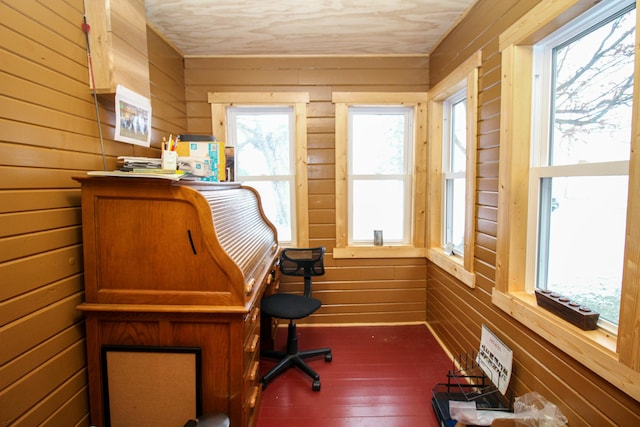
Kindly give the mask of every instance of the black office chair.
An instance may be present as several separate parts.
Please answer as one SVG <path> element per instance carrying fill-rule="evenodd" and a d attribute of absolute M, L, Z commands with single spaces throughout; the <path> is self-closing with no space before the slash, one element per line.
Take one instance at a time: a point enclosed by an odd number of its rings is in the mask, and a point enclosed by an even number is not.
<path fill-rule="evenodd" d="M 295 320 L 309 316 L 321 307 L 321 301 L 312 297 L 312 276 L 324 275 L 324 266 L 323 261 L 325 250 L 324 246 L 316 248 L 291 248 L 282 250 L 280 258 L 280 271 L 282 275 L 299 276 L 304 276 L 304 295 L 281 293 L 273 294 L 262 299 L 261 306 L 262 313 L 267 316 L 289 320 L 286 351 L 261 351 L 262 356 L 281 360 L 262 379 L 263 389 L 278 375 L 292 366 L 297 366 L 313 379 L 312 390 L 319 391 L 321 386 L 319 375 L 305 363 L 304 359 L 312 357 L 324 355 L 325 361 L 332 361 L 332 355 L 330 347 L 314 350 L 298 351 L 298 342 Z"/>

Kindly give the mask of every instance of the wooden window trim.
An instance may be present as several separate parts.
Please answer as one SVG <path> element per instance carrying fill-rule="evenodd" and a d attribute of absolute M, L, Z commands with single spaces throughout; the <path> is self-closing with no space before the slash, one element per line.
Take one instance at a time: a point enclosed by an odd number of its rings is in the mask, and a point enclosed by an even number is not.
<path fill-rule="evenodd" d="M 399 92 L 333 92 L 332 101 L 335 105 L 335 129 L 336 207 L 336 246 L 333 251 L 334 258 L 390 258 L 425 257 L 424 239 L 426 222 L 426 194 L 425 190 L 426 176 L 426 153 L 427 149 L 426 130 L 426 105 L 427 93 Z M 352 105 L 396 105 L 413 106 L 416 112 L 415 123 L 415 135 L 413 181 L 412 245 L 400 246 L 348 246 L 348 178 L 347 174 L 348 128 L 348 107 Z"/>
<path fill-rule="evenodd" d="M 207 101 L 211 104 L 212 122 L 212 128 L 213 134 L 226 141 L 227 108 L 231 106 L 246 105 L 257 105 L 292 106 L 294 110 L 295 129 L 296 197 L 296 237 L 295 247 L 309 247 L 308 175 L 307 144 L 307 105 L 309 101 L 309 92 L 209 92 Z"/>
<path fill-rule="evenodd" d="M 429 143 L 428 215 L 427 242 L 427 258 L 471 288 L 475 288 L 475 274 L 473 270 L 475 238 L 476 162 L 477 142 L 478 78 L 478 69 L 481 64 L 481 52 L 478 51 L 430 90 L 428 103 Z M 443 190 L 442 164 L 443 138 L 443 103 L 451 96 L 466 87 L 467 111 L 467 126 L 465 219 L 464 256 L 446 255 L 443 248 L 442 231 L 444 195 Z"/>
<path fill-rule="evenodd" d="M 636 400 L 640 400 L 640 336 L 636 331 L 640 320 L 640 227 L 631 219 L 640 216 L 640 147 L 638 99 L 640 91 L 640 79 L 635 79 L 634 88 L 632 146 L 629 168 L 629 191 L 626 241 L 618 340 L 602 330 L 584 331 L 567 323 L 538 307 L 532 294 L 526 287 L 527 225 L 531 114 L 530 105 L 516 100 L 532 99 L 532 45 L 593 6 L 593 2 L 580 0 L 543 0 L 500 36 L 500 48 L 502 59 L 499 192 L 498 211 L 498 244 L 496 258 L 496 284 L 492 296 L 493 303 L 515 319 Z M 639 35 L 636 31 L 635 75 L 640 75 Z M 640 15 L 636 8 L 636 18 Z"/>

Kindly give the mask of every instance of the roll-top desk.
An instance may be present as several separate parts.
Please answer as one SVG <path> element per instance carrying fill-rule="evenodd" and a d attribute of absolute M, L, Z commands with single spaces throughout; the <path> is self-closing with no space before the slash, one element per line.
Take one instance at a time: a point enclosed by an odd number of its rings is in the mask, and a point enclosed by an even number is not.
<path fill-rule="evenodd" d="M 85 313 L 91 420 L 92 425 L 101 426 L 105 424 L 105 405 L 102 351 L 106 346 L 121 346 L 199 348 L 201 356 L 201 400 L 203 412 L 223 411 L 229 415 L 232 426 L 255 426 L 261 398 L 259 374 L 260 324 L 259 301 L 266 289 L 278 279 L 275 265 L 278 253 L 277 235 L 274 227 L 264 216 L 258 195 L 253 189 L 236 184 L 186 183 L 159 179 L 86 176 L 74 178 L 81 184 L 84 260 L 85 302 L 78 308 Z"/>

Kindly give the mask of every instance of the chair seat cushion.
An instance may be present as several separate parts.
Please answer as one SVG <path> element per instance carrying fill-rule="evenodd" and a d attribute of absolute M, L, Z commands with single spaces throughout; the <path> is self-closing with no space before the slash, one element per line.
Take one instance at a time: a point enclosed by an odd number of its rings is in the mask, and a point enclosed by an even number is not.
<path fill-rule="evenodd" d="M 261 304 L 261 309 L 264 314 L 273 317 L 285 319 L 300 319 L 308 316 L 317 310 L 321 305 L 321 301 L 314 298 L 310 298 L 300 295 L 278 293 L 269 296 L 262 299 Z"/>

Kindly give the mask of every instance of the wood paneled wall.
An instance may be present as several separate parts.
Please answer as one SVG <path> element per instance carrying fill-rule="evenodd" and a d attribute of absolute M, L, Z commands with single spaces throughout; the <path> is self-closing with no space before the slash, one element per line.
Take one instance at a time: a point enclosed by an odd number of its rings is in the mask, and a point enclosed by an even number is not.
<path fill-rule="evenodd" d="M 81 29 L 84 10 L 83 0 L 5 0 L 0 3 L 0 186 L 0 426 L 60 426 L 89 425 L 83 317 L 75 307 L 83 301 L 83 267 L 79 189 L 71 177 L 89 170 L 102 170 L 103 164 L 94 104 L 89 85 L 85 36 Z M 161 135 L 187 130 L 182 56 L 150 31 L 149 46 L 154 141 Z M 113 98 L 104 97 L 99 101 L 107 165 L 114 169 L 117 155 L 151 155 L 158 150 L 138 147 L 113 141 L 114 119 Z"/>
<path fill-rule="evenodd" d="M 208 133 L 212 128 L 207 93 L 226 91 L 309 91 L 311 100 L 308 109 L 309 212 L 311 244 L 327 246 L 327 274 L 315 280 L 315 291 L 325 304 L 312 321 L 322 323 L 428 321 L 452 355 L 478 348 L 481 323 L 490 326 L 515 352 L 514 386 L 517 395 L 535 389 L 560 406 L 572 425 L 640 425 L 640 405 L 495 308 L 491 302 L 495 271 L 500 103 L 500 58 L 497 35 L 530 9 L 539 0 L 481 0 L 443 41 L 428 61 L 425 57 L 353 58 L 185 58 L 152 31 L 148 32 L 151 100 L 153 110 L 152 149 L 113 142 L 114 111 L 111 99 L 101 96 L 99 108 L 108 168 L 114 168 L 117 155 L 155 155 L 162 135 L 181 132 Z M 5 0 L 0 3 L 0 227 L 0 425 L 30 426 L 89 425 L 82 316 L 75 308 L 82 300 L 82 253 L 78 186 L 70 177 L 104 167 L 93 99 L 89 90 L 85 38 L 80 28 L 84 0 Z M 484 60 L 480 69 L 476 259 L 477 287 L 472 290 L 423 259 L 337 260 L 331 256 L 335 241 L 334 122 L 332 91 L 425 91 L 480 48 Z M 283 288 L 291 291 L 297 284 L 285 278 Z"/>
<path fill-rule="evenodd" d="M 426 288 L 426 263 L 424 259 L 333 259 L 332 252 L 335 245 L 335 135 L 334 106 L 331 101 L 333 91 L 425 92 L 428 88 L 428 58 L 422 56 L 410 57 L 330 57 L 234 58 L 185 58 L 185 71 L 188 123 L 190 133 L 210 133 L 212 128 L 210 106 L 207 101 L 207 92 L 265 92 L 308 91 L 310 99 L 307 110 L 308 122 L 308 170 L 310 246 L 326 246 L 326 275 L 314 279 L 314 295 L 323 301 L 323 307 L 306 322 L 317 323 L 335 323 L 416 322 L 425 320 Z M 299 282 L 283 277 L 282 290 L 291 291 L 300 286 Z"/>
<path fill-rule="evenodd" d="M 482 323 L 492 329 L 514 352 L 514 368 L 512 382 L 516 396 L 532 390 L 537 391 L 560 407 L 572 426 L 618 425 L 623 426 L 640 425 L 640 404 L 585 368 L 514 320 L 491 303 L 491 292 L 495 284 L 498 192 L 498 164 L 500 121 L 501 56 L 498 50 L 498 35 L 538 3 L 538 0 L 521 0 L 513 3 L 500 0 L 481 0 L 439 46 L 432 54 L 430 62 L 431 84 L 435 84 L 476 51 L 482 50 L 482 63 L 479 78 L 478 144 L 475 266 L 477 277 L 475 289 L 470 289 L 433 264 L 428 264 L 427 320 L 449 351 L 455 355 L 478 348 Z"/>

